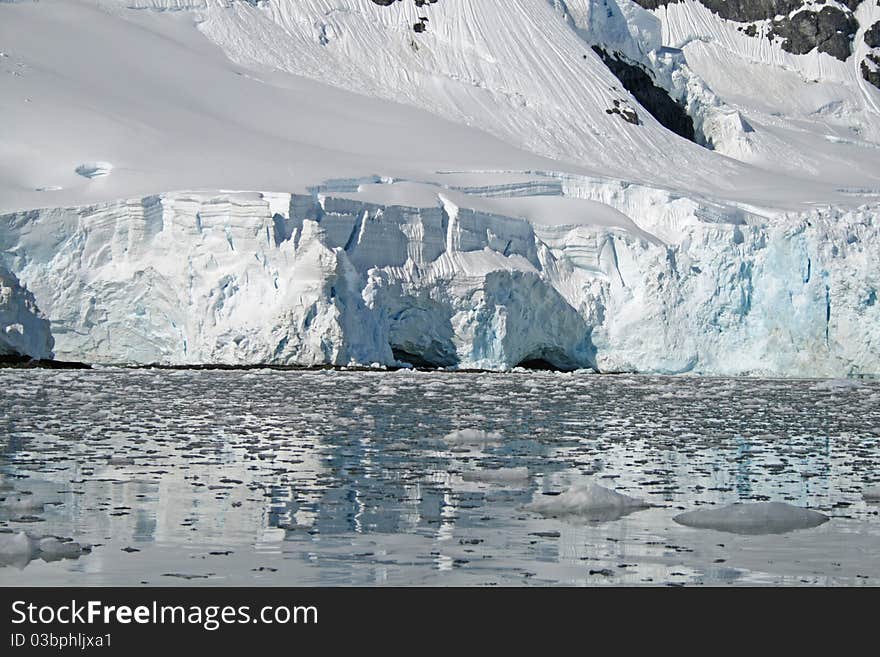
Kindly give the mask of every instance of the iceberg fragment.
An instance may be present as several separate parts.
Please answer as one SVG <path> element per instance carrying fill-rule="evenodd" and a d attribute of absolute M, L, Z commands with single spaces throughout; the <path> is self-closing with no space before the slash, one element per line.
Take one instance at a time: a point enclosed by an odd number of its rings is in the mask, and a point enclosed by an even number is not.
<path fill-rule="evenodd" d="M 759 503 L 737 503 L 718 508 L 700 509 L 676 515 L 674 521 L 685 526 L 741 534 L 779 534 L 797 530 L 816 527 L 828 521 L 828 516 L 816 511 L 778 502 L 761 502 Z"/>
<path fill-rule="evenodd" d="M 649 504 L 642 500 L 622 494 L 594 483 L 576 483 L 563 492 L 556 494 L 536 493 L 532 501 L 526 508 L 531 511 L 550 517 L 574 516 L 593 521 L 604 521 L 615 520 L 634 512 L 648 508 Z"/>

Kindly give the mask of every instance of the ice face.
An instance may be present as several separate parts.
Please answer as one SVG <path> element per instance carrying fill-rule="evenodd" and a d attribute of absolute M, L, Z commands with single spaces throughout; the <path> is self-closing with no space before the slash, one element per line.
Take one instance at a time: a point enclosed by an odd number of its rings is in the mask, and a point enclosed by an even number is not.
<path fill-rule="evenodd" d="M 54 341 L 52 337 L 48 321 L 41 316 L 32 293 L 22 287 L 17 277 L 0 264 L 0 356 L 26 356 L 38 359 L 51 359 Z"/>
<path fill-rule="evenodd" d="M 0 216 L 0 246 L 51 322 L 59 358 L 107 363 L 343 365 L 396 364 L 505 370 L 529 362 L 562 369 L 590 368 L 605 371 L 846 377 L 880 372 L 880 281 L 871 263 L 880 235 L 872 204 L 855 210 L 817 210 L 799 215 L 766 215 L 674 196 L 658 189 L 569 177 L 545 179 L 523 183 L 519 189 L 471 188 L 467 194 L 435 185 L 357 185 L 349 192 L 316 191 L 313 195 L 254 193 L 176 193 L 78 208 L 41 210 Z"/>

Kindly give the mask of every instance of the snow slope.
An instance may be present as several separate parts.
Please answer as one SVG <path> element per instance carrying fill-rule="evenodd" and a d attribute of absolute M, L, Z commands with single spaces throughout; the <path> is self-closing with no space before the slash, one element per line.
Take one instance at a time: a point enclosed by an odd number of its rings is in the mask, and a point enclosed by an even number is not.
<path fill-rule="evenodd" d="M 861 45 L 847 62 L 819 52 L 793 56 L 774 42 L 750 37 L 693 0 L 645 10 L 629 0 L 442 0 L 419 8 L 407 0 L 384 7 L 369 0 L 46 0 L 0 4 L 0 252 L 50 320 L 59 358 L 104 362 L 346 364 L 417 362 L 456 367 L 508 368 L 529 360 L 598 370 L 842 376 L 880 373 L 877 200 L 880 195 L 880 92 L 859 76 Z M 699 144 L 668 131 L 619 81 L 591 46 L 620 54 L 687 111 Z M 855 13 L 866 26 L 879 12 L 866 2 Z M 420 16 L 428 16 L 425 32 L 413 31 Z"/>

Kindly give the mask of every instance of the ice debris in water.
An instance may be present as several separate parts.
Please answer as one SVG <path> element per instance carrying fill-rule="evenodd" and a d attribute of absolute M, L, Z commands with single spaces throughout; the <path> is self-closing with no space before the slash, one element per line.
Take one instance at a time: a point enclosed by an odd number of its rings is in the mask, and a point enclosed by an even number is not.
<path fill-rule="evenodd" d="M 862 493 L 864 500 L 871 502 L 880 502 L 880 486 L 872 486 L 874 487 L 865 488 Z"/>
<path fill-rule="evenodd" d="M 622 494 L 594 483 L 578 483 L 563 492 L 555 495 L 536 493 L 527 509 L 550 517 L 567 516 L 577 516 L 592 520 L 615 520 L 635 511 L 648 508 L 648 504 L 642 500 Z"/>
<path fill-rule="evenodd" d="M 39 557 L 48 562 L 63 559 L 75 559 L 92 550 L 90 546 L 81 544 L 68 539 L 51 536 L 38 537 L 30 535 L 23 531 L 18 533 L 0 532 L 0 567 L 10 565 L 23 568 L 32 560 Z"/>
<path fill-rule="evenodd" d="M 742 534 L 779 534 L 818 526 L 830 520 L 827 516 L 819 512 L 779 502 L 761 502 L 759 503 L 735 503 L 724 507 L 700 509 L 680 514 L 673 518 L 675 522 L 690 527 Z"/>
<path fill-rule="evenodd" d="M 826 379 L 815 384 L 811 389 L 818 391 L 846 391 L 862 387 L 864 385 L 859 381 L 851 379 Z"/>
<path fill-rule="evenodd" d="M 501 441 L 503 435 L 499 432 L 488 432 L 483 430 L 467 428 L 450 432 L 444 436 L 443 440 L 452 445 L 475 446 L 480 446 L 496 444 Z"/>
<path fill-rule="evenodd" d="M 0 502 L 0 509 L 16 512 L 42 512 L 44 509 L 44 503 L 32 498 L 29 496 L 14 496 L 7 497 Z"/>
<path fill-rule="evenodd" d="M 467 471 L 462 474 L 462 477 L 465 481 L 487 483 L 504 484 L 522 484 L 528 482 L 529 478 L 529 471 L 527 467 L 514 467 L 512 468 L 484 469 Z"/>
<path fill-rule="evenodd" d="M 63 559 L 75 559 L 91 549 L 69 539 L 59 539 L 58 537 L 50 536 L 39 540 L 37 544 L 39 552 L 39 556 L 46 561 L 53 561 Z"/>

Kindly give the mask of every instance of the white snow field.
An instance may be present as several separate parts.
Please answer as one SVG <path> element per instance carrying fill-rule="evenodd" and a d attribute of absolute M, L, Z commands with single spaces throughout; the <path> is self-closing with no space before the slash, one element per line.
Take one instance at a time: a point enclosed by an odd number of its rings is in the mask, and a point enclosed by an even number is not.
<path fill-rule="evenodd" d="M 848 377 L 880 373 L 880 272 L 880 91 L 860 76 L 866 29 L 880 18 L 875 2 L 861 2 L 852 53 L 846 62 L 816 50 L 798 56 L 689 0 L 647 11 L 630 0 L 443 0 L 421 7 L 405 0 L 383 7 L 370 0 L 44 0 L 0 4 L 0 261 L 30 292 L 52 330 L 55 358 L 103 363 L 347 365 L 401 364 L 505 370 L 530 361 L 559 368 L 644 372 Z M 593 45 L 638 65 L 690 118 L 694 141 L 665 128 L 613 74 Z M 1 315 L 0 329 L 25 322 Z"/>

